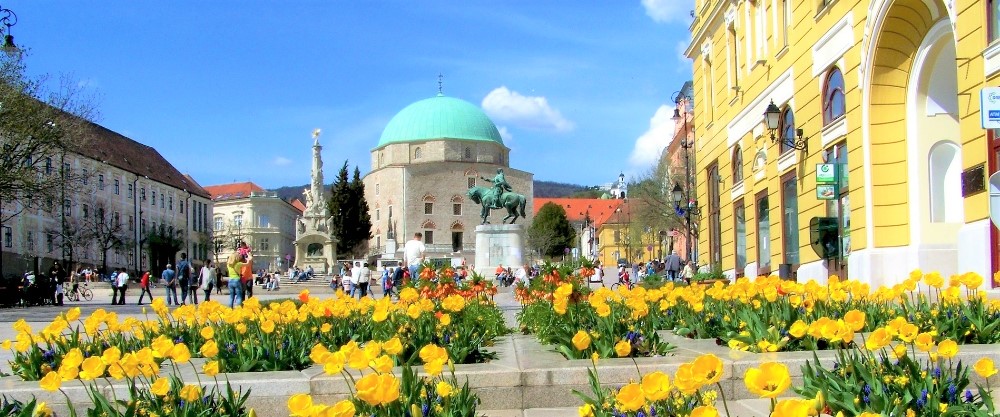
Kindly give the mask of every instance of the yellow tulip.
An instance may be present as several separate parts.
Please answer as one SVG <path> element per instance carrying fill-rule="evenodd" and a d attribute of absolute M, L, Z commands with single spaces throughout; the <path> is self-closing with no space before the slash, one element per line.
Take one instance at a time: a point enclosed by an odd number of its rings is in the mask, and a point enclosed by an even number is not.
<path fill-rule="evenodd" d="M 789 334 L 798 339 L 803 337 L 808 329 L 808 325 L 802 320 L 798 320 L 793 323 L 789 329 Z"/>
<path fill-rule="evenodd" d="M 770 398 L 775 398 L 788 389 L 791 384 L 791 378 L 787 366 L 780 363 L 771 362 L 761 363 L 760 368 L 751 368 L 747 370 L 744 376 L 744 382 L 749 391 L 761 397 Z"/>
<path fill-rule="evenodd" d="M 44 402 L 38 402 L 35 406 L 32 416 L 35 417 L 49 417 L 54 416 L 53 410 Z"/>
<path fill-rule="evenodd" d="M 439 361 L 443 362 L 447 361 L 449 357 L 446 349 L 438 346 L 434 344 L 428 344 L 422 348 L 419 352 L 420 357 L 425 363 Z"/>
<path fill-rule="evenodd" d="M 581 406 L 578 409 L 578 413 L 579 417 L 594 417 L 594 407 L 590 404 L 588 403 Z"/>
<path fill-rule="evenodd" d="M 334 375 L 343 371 L 346 361 L 346 357 L 343 352 L 338 351 L 329 354 L 322 363 L 323 365 L 324 372 L 329 375 Z"/>
<path fill-rule="evenodd" d="M 438 396 L 443 398 L 447 398 L 454 392 L 454 387 L 445 381 L 441 380 L 436 385 L 435 390 Z"/>
<path fill-rule="evenodd" d="M 355 405 L 349 400 L 342 400 L 331 407 L 327 410 L 326 417 L 354 417 L 356 410 Z"/>
<path fill-rule="evenodd" d="M 898 344 L 893 348 L 893 352 L 896 359 L 901 359 L 906 356 L 907 352 L 907 347 L 903 344 Z"/>
<path fill-rule="evenodd" d="M 577 350 L 583 351 L 589 348 L 591 342 L 591 338 L 588 332 L 583 330 L 579 330 L 572 339 L 572 343 Z"/>
<path fill-rule="evenodd" d="M 465 298 L 460 295 L 455 294 L 447 297 L 442 301 L 442 307 L 447 310 L 453 312 L 460 312 L 465 308 L 466 302 Z"/>
<path fill-rule="evenodd" d="M 866 317 L 865 313 L 857 309 L 853 309 L 846 313 L 843 319 L 850 327 L 854 332 L 860 331 L 865 325 Z"/>
<path fill-rule="evenodd" d="M 723 364 L 720 358 L 719 358 L 713 354 L 707 354 L 697 357 L 693 363 L 693 372 L 696 378 L 702 379 L 702 384 L 708 385 L 716 383 L 721 380 L 723 373 Z"/>
<path fill-rule="evenodd" d="M 718 411 L 715 407 L 711 406 L 700 406 L 693 409 L 689 417 L 719 417 Z"/>
<path fill-rule="evenodd" d="M 41 388 L 47 391 L 55 391 L 59 389 L 61 385 L 62 379 L 56 371 L 50 371 L 41 379 L 39 384 Z"/>
<path fill-rule="evenodd" d="M 911 323 L 908 323 L 903 325 L 899 328 L 899 332 L 898 336 L 900 340 L 906 343 L 910 343 L 915 339 L 920 329 L 915 325 Z"/>
<path fill-rule="evenodd" d="M 378 372 L 383 373 L 387 373 L 391 371 L 394 365 L 394 361 L 390 357 L 386 355 L 382 355 L 377 358 L 371 361 L 370 366 Z"/>
<path fill-rule="evenodd" d="M 692 363 L 685 363 L 680 365 L 675 375 L 674 384 L 681 392 L 688 395 L 692 394 L 701 388 L 701 381 L 693 372 L 694 367 Z"/>
<path fill-rule="evenodd" d="M 865 342 L 865 347 L 869 350 L 877 350 L 886 347 L 891 341 L 892 337 L 886 328 L 881 328 L 881 327 L 874 330 L 869 336 Z"/>
<path fill-rule="evenodd" d="M 184 400 L 189 402 L 193 402 L 198 400 L 201 396 L 201 388 L 198 386 L 189 384 L 182 387 L 179 393 L 179 397 Z"/>
<path fill-rule="evenodd" d="M 553 301 L 553 308 L 556 313 L 560 315 L 566 314 L 568 306 L 568 299 L 565 297 L 556 297 Z"/>
<path fill-rule="evenodd" d="M 439 321 L 442 326 L 446 326 L 450 325 L 452 321 L 451 319 L 451 315 L 446 313 L 444 313 L 439 317 Z"/>
<path fill-rule="evenodd" d="M 175 363 L 186 363 L 190 360 L 191 356 L 190 350 L 188 348 L 184 343 L 179 343 L 174 346 L 171 350 L 169 356 Z"/>
<path fill-rule="evenodd" d="M 390 355 L 397 355 L 401 353 L 403 349 L 403 347 L 399 338 L 400 337 L 393 337 L 393 338 L 385 342 L 382 347 L 385 352 Z"/>
<path fill-rule="evenodd" d="M 631 383 L 621 388 L 615 396 L 619 409 L 626 412 L 631 412 L 640 409 L 645 403 L 645 397 L 642 389 L 640 385 L 635 383 Z"/>
<path fill-rule="evenodd" d="M 99 356 L 91 356 L 83 361 L 81 367 L 80 378 L 87 381 L 103 376 L 106 366 Z"/>
<path fill-rule="evenodd" d="M 627 340 L 624 339 L 615 344 L 614 349 L 618 357 L 627 357 L 631 352 L 631 343 Z"/>
<path fill-rule="evenodd" d="M 67 311 L 65 316 L 67 321 L 74 321 L 78 319 L 81 315 L 81 308 L 79 307 L 74 307 Z"/>
<path fill-rule="evenodd" d="M 261 325 L 261 330 L 266 334 L 270 334 L 274 332 L 275 330 L 276 325 L 274 321 L 270 320 L 265 320 Z"/>
<path fill-rule="evenodd" d="M 245 334 L 247 331 L 247 326 L 245 323 L 241 322 L 236 325 L 236 329 L 239 334 Z"/>
<path fill-rule="evenodd" d="M 169 356 L 171 351 L 174 347 L 174 342 L 164 335 L 161 335 L 152 341 L 151 346 L 153 355 L 157 358 L 164 358 Z"/>
<path fill-rule="evenodd" d="M 660 371 L 657 371 L 644 375 L 641 382 L 641 387 L 646 399 L 651 402 L 659 401 L 668 397 L 670 393 L 670 381 L 667 375 Z"/>
<path fill-rule="evenodd" d="M 211 361 L 205 363 L 202 368 L 203 372 L 206 376 L 214 377 L 216 375 L 220 372 L 219 361 Z"/>
<path fill-rule="evenodd" d="M 317 343 L 311 350 L 309 357 L 315 363 L 319 364 L 325 362 L 325 360 L 330 353 L 328 349 L 324 345 Z"/>
<path fill-rule="evenodd" d="M 74 368 L 79 367 L 82 363 L 84 358 L 82 352 L 79 348 L 72 348 L 64 355 L 60 366 L 72 367 Z"/>
<path fill-rule="evenodd" d="M 205 326 L 200 330 L 200 334 L 204 339 L 209 340 L 213 339 L 214 337 L 215 332 L 213 327 L 209 326 Z"/>
<path fill-rule="evenodd" d="M 810 413 L 811 409 L 810 401 L 799 399 L 786 399 L 777 402 L 771 416 L 778 417 L 808 417 Z"/>
<path fill-rule="evenodd" d="M 169 392 L 171 388 L 171 383 L 168 377 L 160 377 L 153 382 L 150 387 L 150 392 L 156 395 L 161 397 L 166 396 Z"/>
<path fill-rule="evenodd" d="M 858 415 L 858 417 L 881 417 L 881 414 L 867 411 L 865 411 Z"/>
<path fill-rule="evenodd" d="M 929 332 L 923 332 L 918 334 L 914 341 L 915 345 L 920 351 L 927 352 L 934 348 L 935 344 L 933 337 Z"/>
<path fill-rule="evenodd" d="M 938 344 L 938 353 L 941 357 L 950 359 L 956 355 L 958 351 L 958 346 L 956 342 L 950 339 L 946 339 Z"/>
<path fill-rule="evenodd" d="M 983 378 L 989 378 L 994 375 L 998 372 L 994 364 L 993 360 L 987 357 L 984 357 L 977 361 L 973 366 L 973 368 L 978 375 Z"/>
<path fill-rule="evenodd" d="M 425 372 L 429 374 L 430 376 L 435 377 L 439 375 L 443 371 L 443 367 L 446 361 L 440 360 L 436 360 L 434 361 L 428 362 L 424 364 L 424 368 Z"/>
<path fill-rule="evenodd" d="M 357 381 L 356 386 L 357 397 L 362 400 L 373 406 L 388 404 L 397 400 L 400 394 L 399 389 L 399 380 L 390 374 L 369 374 Z"/>
<path fill-rule="evenodd" d="M 312 397 L 308 394 L 295 394 L 289 398 L 287 404 L 291 416 L 302 417 L 309 416 L 313 403 Z"/>

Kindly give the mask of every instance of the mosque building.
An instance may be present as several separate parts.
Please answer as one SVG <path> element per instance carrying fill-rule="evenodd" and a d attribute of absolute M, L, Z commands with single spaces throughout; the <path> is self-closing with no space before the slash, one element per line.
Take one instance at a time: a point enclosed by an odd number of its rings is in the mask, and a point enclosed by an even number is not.
<path fill-rule="evenodd" d="M 529 217 L 517 219 L 516 223 L 528 228 L 533 212 L 533 174 L 510 167 L 510 150 L 505 144 L 495 124 L 478 106 L 457 98 L 446 96 L 439 92 L 437 96 L 418 101 L 404 108 L 389 121 L 371 155 L 372 170 L 363 178 L 373 228 L 369 248 L 369 255 L 402 258 L 402 246 L 417 232 L 422 232 L 428 258 L 461 258 L 472 264 L 475 258 L 475 229 L 481 222 L 482 206 L 473 202 L 466 193 L 474 186 L 489 188 L 494 184 L 481 178 L 493 179 L 500 168 L 515 192 L 525 195 L 527 200 L 524 212 Z M 488 221 L 496 225 L 508 214 L 506 209 L 492 211 Z"/>

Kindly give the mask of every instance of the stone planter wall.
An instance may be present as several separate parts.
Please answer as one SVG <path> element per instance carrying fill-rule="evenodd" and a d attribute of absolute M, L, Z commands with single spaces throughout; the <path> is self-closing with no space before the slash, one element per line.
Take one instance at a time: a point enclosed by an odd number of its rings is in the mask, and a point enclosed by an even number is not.
<path fill-rule="evenodd" d="M 479 409 L 486 410 L 548 408 L 578 406 L 582 403 L 572 390 L 589 393 L 588 371 L 592 365 L 590 360 L 567 360 L 547 346 L 543 346 L 532 335 L 512 335 L 498 340 L 494 348 L 499 358 L 489 363 L 456 365 L 456 374 L 460 382 L 467 380 L 483 401 Z M 678 347 L 669 357 L 626 359 L 601 358 L 597 369 L 603 385 L 617 387 L 640 379 L 640 375 L 657 370 L 673 375 L 679 366 L 705 353 L 714 353 L 726 363 L 726 370 L 721 386 L 729 401 L 750 400 L 757 398 L 746 390 L 742 377 L 746 370 L 763 362 L 774 361 L 786 364 L 792 373 L 794 386 L 802 384 L 801 366 L 814 358 L 814 352 L 792 352 L 759 354 L 735 351 L 709 340 L 688 339 L 665 333 L 662 338 Z M 311 393 L 316 401 L 330 404 L 348 396 L 349 388 L 343 376 L 326 376 L 320 367 L 316 366 L 301 371 L 228 374 L 218 374 L 217 379 L 224 389 L 226 379 L 237 389 L 253 389 L 248 406 L 255 408 L 259 416 L 287 416 L 287 398 L 298 393 Z M 52 393 L 41 390 L 36 381 L 26 382 L 14 377 L 0 378 L 0 392 L 14 398 L 25 400 L 33 395 L 54 407 L 56 411 L 65 410 L 65 400 L 60 392 Z M 1000 363 L 1000 348 L 996 345 L 962 345 L 955 360 L 969 365 L 985 355 Z M 90 402 L 80 381 L 62 384 L 74 405 L 82 411 Z M 120 395 L 126 392 L 124 384 L 110 385 L 102 380 L 96 384 L 110 396 L 113 390 Z M 180 366 L 182 379 L 190 383 L 198 380 L 190 363 Z M 820 351 L 815 353 L 825 366 L 833 366 L 835 351 Z M 215 379 L 200 375 L 201 382 L 205 385 L 215 384 Z M 970 376 L 974 383 L 984 383 L 973 372 Z M 195 367 L 200 370 L 201 362 L 194 360 Z M 170 365 L 164 364 L 164 372 L 170 372 Z"/>

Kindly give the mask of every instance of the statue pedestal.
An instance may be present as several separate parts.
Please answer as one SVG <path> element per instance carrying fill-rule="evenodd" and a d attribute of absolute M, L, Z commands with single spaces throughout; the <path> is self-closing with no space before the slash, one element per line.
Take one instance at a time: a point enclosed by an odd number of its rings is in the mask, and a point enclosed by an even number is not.
<path fill-rule="evenodd" d="M 385 251 L 381 256 L 382 259 L 396 259 L 402 257 L 397 252 L 398 248 L 395 239 L 390 239 L 386 242 Z"/>
<path fill-rule="evenodd" d="M 476 226 L 476 251 L 475 264 L 476 272 L 488 278 L 494 278 L 496 269 L 499 264 L 514 269 L 524 265 L 524 229 L 522 225 L 516 224 L 508 224 L 492 225 L 488 224 Z"/>

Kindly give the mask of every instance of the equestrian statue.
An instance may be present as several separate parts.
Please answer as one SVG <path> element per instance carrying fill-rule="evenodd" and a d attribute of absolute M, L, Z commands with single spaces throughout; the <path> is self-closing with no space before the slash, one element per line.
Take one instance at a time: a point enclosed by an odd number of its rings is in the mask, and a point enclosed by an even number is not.
<path fill-rule="evenodd" d="M 495 177 L 491 179 L 484 177 L 480 178 L 493 184 L 493 187 L 486 187 L 474 186 L 469 189 L 467 195 L 474 203 L 482 205 L 481 216 L 484 224 L 488 224 L 488 216 L 492 210 L 506 208 L 508 215 L 502 219 L 502 223 L 506 223 L 510 218 L 510 224 L 514 224 L 519 217 L 525 217 L 525 208 L 527 199 L 524 195 L 513 192 L 512 188 L 505 178 L 502 168 L 498 168 Z"/>

